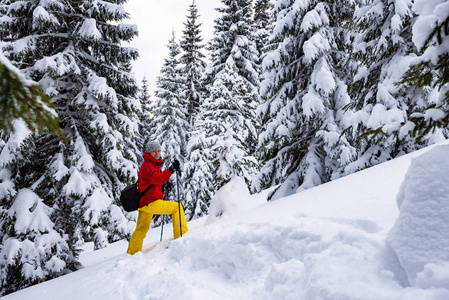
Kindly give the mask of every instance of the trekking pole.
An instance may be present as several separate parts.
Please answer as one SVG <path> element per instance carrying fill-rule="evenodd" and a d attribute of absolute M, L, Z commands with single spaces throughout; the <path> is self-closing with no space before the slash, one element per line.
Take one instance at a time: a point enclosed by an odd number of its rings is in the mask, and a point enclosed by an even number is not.
<path fill-rule="evenodd" d="M 165 222 L 164 217 L 163 215 L 162 218 L 160 219 L 162 219 L 161 234 L 160 241 L 162 241 L 163 235 L 163 227 Z"/>
<path fill-rule="evenodd" d="M 178 202 L 179 217 L 180 229 L 180 235 L 182 238 L 182 226 L 181 221 L 182 223 L 181 216 L 181 209 L 180 200 L 179 183 L 179 177 L 178 175 L 179 171 L 176 171 L 177 182 L 177 186 Z"/>

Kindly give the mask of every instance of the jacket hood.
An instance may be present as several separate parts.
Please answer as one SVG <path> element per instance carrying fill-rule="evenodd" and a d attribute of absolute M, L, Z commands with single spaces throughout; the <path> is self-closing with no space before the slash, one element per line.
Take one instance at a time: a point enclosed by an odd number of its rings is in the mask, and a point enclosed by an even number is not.
<path fill-rule="evenodd" d="M 163 166 L 164 163 L 162 159 L 160 158 L 157 160 L 152 157 L 149 153 L 145 151 L 143 155 L 145 161 L 149 162 L 159 167 Z"/>

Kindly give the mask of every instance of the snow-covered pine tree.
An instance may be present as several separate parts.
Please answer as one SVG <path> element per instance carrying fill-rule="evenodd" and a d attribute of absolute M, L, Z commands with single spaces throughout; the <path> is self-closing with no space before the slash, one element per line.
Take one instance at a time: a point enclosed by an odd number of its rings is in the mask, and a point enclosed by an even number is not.
<path fill-rule="evenodd" d="M 275 9 L 276 23 L 271 43 L 279 45 L 265 57 L 263 64 L 266 74 L 260 91 L 268 100 L 258 108 L 259 113 L 264 122 L 264 128 L 259 139 L 259 148 L 263 151 L 264 165 L 261 171 L 253 182 L 253 189 L 258 190 L 281 183 L 272 199 L 291 194 L 320 184 L 338 176 L 342 167 L 348 163 L 354 155 L 354 148 L 350 146 L 344 134 L 344 130 L 348 125 L 343 109 L 350 101 L 346 91 L 344 63 L 347 59 L 345 49 L 346 33 L 342 28 L 345 21 L 352 16 L 353 1 L 282 1 L 276 2 Z"/>
<path fill-rule="evenodd" d="M 162 153 L 165 166 L 169 167 L 177 158 L 183 166 L 185 159 L 185 154 L 186 140 L 189 127 L 186 106 L 181 95 L 183 84 L 179 59 L 180 51 L 180 47 L 175 37 L 174 30 L 167 46 L 169 50 L 169 57 L 165 59 L 156 84 L 157 89 L 155 93 L 156 100 L 153 109 L 151 139 L 159 141 L 162 146 Z M 166 199 L 177 199 L 177 191 L 174 185 L 172 189 L 165 189 Z M 184 184 L 180 184 L 180 193 L 182 198 L 183 192 L 182 188 Z M 158 220 L 155 218 L 155 224 L 158 225 Z M 172 178 L 171 182 L 176 180 Z"/>
<path fill-rule="evenodd" d="M 30 188 L 21 188 L 17 187 L 32 170 L 29 168 L 35 156 L 35 149 L 33 141 L 33 135 L 23 120 L 12 120 L 13 132 L 7 136 L 0 133 L 0 236 L 1 243 L 0 248 L 0 296 L 5 295 L 34 284 L 57 276 L 66 270 L 75 270 L 79 265 L 75 256 L 67 241 L 55 227 L 54 222 L 50 219 L 53 209 L 45 204 L 45 201 Z"/>
<path fill-rule="evenodd" d="M 408 116 L 408 121 L 404 127 L 413 127 L 413 134 L 419 142 L 428 139 L 428 135 L 433 136 L 434 141 L 437 142 L 437 135 L 447 139 L 449 134 L 449 39 L 449 18 L 447 12 L 449 8 L 447 1 L 440 0 L 429 3 L 422 0 L 415 0 L 412 8 L 414 12 L 418 14 L 414 21 L 412 30 L 413 36 L 412 40 L 418 49 L 419 57 L 414 60 L 410 68 L 404 76 L 403 82 L 409 82 L 425 91 L 421 97 L 421 101 L 417 101 L 415 107 L 421 108 L 421 111 L 413 113 Z"/>
<path fill-rule="evenodd" d="M 259 64 L 260 66 L 269 49 L 269 38 L 271 34 L 274 27 L 274 21 L 273 10 L 274 6 L 271 0 L 256 0 L 254 3 L 254 25 L 255 39 L 256 45 L 259 55 Z"/>
<path fill-rule="evenodd" d="M 0 58 L 2 113 L 2 123 L 0 130 L 0 238 L 2 242 L 0 248 L 0 263 L 1 267 L 0 280 L 0 296 L 10 293 L 39 281 L 41 278 L 22 278 L 22 272 L 36 274 L 47 271 L 42 269 L 38 246 L 43 241 L 47 241 L 50 246 L 43 250 L 49 255 L 52 247 L 56 248 L 51 264 L 54 264 L 52 272 L 56 273 L 68 264 L 74 267 L 78 264 L 72 257 L 66 241 L 53 228 L 54 224 L 49 218 L 47 214 L 49 207 L 44 204 L 42 199 L 29 189 L 23 189 L 17 193 L 11 175 L 28 163 L 33 154 L 32 132 L 39 133 L 48 130 L 53 133 L 58 134 L 61 138 L 65 138 L 59 125 L 59 119 L 53 109 L 50 98 L 42 92 L 40 85 L 33 81 L 29 80 L 3 56 L 0 48 Z M 29 251 L 23 251 L 14 257 L 16 250 L 26 246 Z M 34 243 L 27 238 L 31 232 L 34 236 L 34 240 L 39 242 Z M 15 197 L 14 204 L 10 204 Z M 35 263 L 29 265 L 30 260 Z M 14 236 L 19 238 L 8 238 Z M 34 266 L 38 270 L 33 270 Z"/>
<path fill-rule="evenodd" d="M 201 24 L 198 24 L 198 8 L 193 0 L 187 16 L 187 20 L 184 24 L 183 36 L 180 43 L 182 50 L 180 61 L 182 65 L 183 89 L 182 96 L 187 109 L 187 113 L 189 126 L 188 131 L 188 142 L 186 150 L 186 160 L 183 169 L 182 178 L 185 203 L 185 211 L 187 219 L 191 220 L 207 213 L 210 196 L 207 192 L 208 188 L 207 184 L 210 180 L 211 175 L 208 171 L 204 161 L 205 152 L 204 137 L 204 133 L 200 128 L 196 128 L 195 120 L 199 112 L 199 108 L 204 96 L 204 89 L 202 78 L 206 65 L 204 60 L 205 56 L 202 52 L 203 47 L 201 33 Z"/>
<path fill-rule="evenodd" d="M 150 134 L 152 129 L 151 122 L 152 110 L 151 97 L 149 93 L 148 86 L 148 82 L 145 75 L 142 80 L 142 84 L 140 89 L 139 98 L 142 110 L 139 116 L 140 121 L 139 124 L 139 132 L 140 134 L 138 146 L 140 153 L 144 153 L 145 146 L 150 140 Z M 140 165 L 143 161 L 143 156 L 139 155 L 138 159 Z"/>
<path fill-rule="evenodd" d="M 174 30 L 167 46 L 169 50 L 169 57 L 165 59 L 158 78 L 156 84 L 157 89 L 155 93 L 156 100 L 152 111 L 154 115 L 152 119 L 153 128 L 152 133 L 153 140 L 159 140 L 163 149 L 164 160 L 167 162 L 173 162 L 174 159 L 179 157 L 184 151 L 186 140 L 186 127 L 187 129 L 185 105 L 181 96 L 182 86 L 181 68 L 179 60 L 180 48 L 175 36 Z"/>
<path fill-rule="evenodd" d="M 37 136 L 27 134 L 21 129 L 17 130 L 18 135 L 7 138 L 2 148 L 0 168 L 3 186 L 8 188 L 0 200 L 2 214 L 8 216 L 2 223 L 2 240 L 0 248 L 1 293 L 5 293 L 6 286 L 19 288 L 63 274 L 68 270 L 75 270 L 79 264 L 77 258 L 79 247 L 87 241 L 93 241 L 96 248 L 104 247 L 108 243 L 130 235 L 132 227 L 120 208 L 114 204 L 125 182 L 133 181 L 137 178 L 136 149 L 134 137 L 138 132 L 138 119 L 136 113 L 141 107 L 135 96 L 137 88 L 134 78 L 122 68 L 139 55 L 135 49 L 120 47 L 121 40 L 130 41 L 137 33 L 136 27 L 124 24 L 114 25 L 109 21 L 119 22 L 128 16 L 121 5 L 112 0 L 99 2 L 85 1 L 1 1 L 1 20 L 0 35 L 3 40 L 3 51 L 5 56 L 28 77 L 42 85 L 45 93 L 50 96 L 61 119 L 61 128 L 68 139 L 68 143 L 63 143 L 55 136 L 48 134 Z M 8 276 L 12 270 L 16 276 Z"/>
<path fill-rule="evenodd" d="M 344 173 L 348 174 L 380 163 L 393 158 L 399 155 L 411 152 L 423 146 L 415 144 L 415 140 L 410 133 L 412 128 L 407 123 L 407 116 L 419 108 L 416 103 L 422 91 L 409 84 L 399 84 L 404 73 L 410 63 L 409 54 L 417 51 L 411 40 L 411 27 L 413 14 L 411 10 L 412 1 L 408 0 L 389 1 L 385 0 L 376 0 L 368 2 L 363 1 L 355 13 L 354 26 L 357 32 L 354 42 L 352 59 L 359 65 L 355 72 L 353 82 L 350 86 L 350 93 L 353 100 L 349 107 L 354 113 L 351 123 L 350 134 L 357 149 L 358 158 L 347 167 Z"/>
<path fill-rule="evenodd" d="M 259 81 L 263 83 L 265 74 L 263 71 L 262 63 L 267 54 L 277 48 L 278 43 L 269 39 L 273 31 L 275 23 L 274 16 L 274 6 L 271 0 L 256 0 L 254 3 L 254 23 L 255 41 L 259 56 L 258 59 L 257 64 L 259 76 Z M 254 155 L 259 161 L 264 161 L 263 151 L 256 151 Z M 259 105 L 267 101 L 264 94 L 259 93 L 260 101 Z M 259 123 L 263 124 L 263 120 L 258 119 Z M 256 113 L 256 118 L 261 116 Z"/>
<path fill-rule="evenodd" d="M 206 67 L 205 56 L 202 52 L 204 45 L 202 44 L 201 29 L 200 30 L 202 24 L 198 24 L 198 10 L 194 0 L 193 1 L 189 8 L 189 15 L 187 15 L 187 20 L 184 25 L 183 35 L 180 42 L 180 46 L 182 50 L 182 54 L 180 58 L 180 62 L 182 65 L 182 74 L 184 85 L 182 95 L 187 106 L 188 119 L 191 126 L 193 126 L 194 120 L 198 112 L 202 96 L 204 92 L 203 82 L 201 80 Z"/>
<path fill-rule="evenodd" d="M 274 21 L 274 6 L 271 0 L 256 0 L 254 3 L 254 25 L 255 39 L 256 45 L 259 55 L 257 64 L 259 76 L 259 81 L 262 82 L 264 81 L 264 74 L 263 70 L 262 63 L 267 54 L 271 51 L 275 50 L 278 44 L 270 42 L 270 37 L 273 31 L 275 22 Z M 267 100 L 259 91 L 260 101 L 259 105 Z M 262 153 L 256 151 L 255 155 L 258 160 L 261 160 L 260 154 Z M 258 121 L 261 123 L 263 122 L 260 120 Z"/>
<path fill-rule="evenodd" d="M 214 172 L 211 170 L 206 158 L 209 157 L 209 150 L 206 143 L 206 134 L 200 123 L 195 125 L 196 131 L 190 133 L 190 137 L 187 146 L 187 153 L 189 153 L 189 158 L 185 165 L 183 175 L 185 188 L 184 192 L 185 202 L 185 209 L 186 219 L 191 220 L 200 217 L 208 213 L 209 206 L 213 193 Z"/>
<path fill-rule="evenodd" d="M 241 176 L 248 182 L 251 176 L 257 169 L 257 164 L 252 155 L 255 149 L 257 134 L 257 125 L 255 115 L 255 109 L 259 101 L 258 90 L 259 83 L 257 69 L 258 55 L 252 32 L 252 3 L 248 0 L 222 0 L 223 7 L 217 9 L 222 16 L 215 20 L 215 27 L 214 36 L 209 47 L 212 52 L 211 62 L 207 68 L 204 76 L 208 91 L 207 98 L 201 107 L 202 111 L 197 124 L 197 128 L 203 128 L 206 132 L 206 146 L 210 148 L 207 159 L 208 168 L 215 176 L 211 191 L 216 191 L 234 176 Z"/>

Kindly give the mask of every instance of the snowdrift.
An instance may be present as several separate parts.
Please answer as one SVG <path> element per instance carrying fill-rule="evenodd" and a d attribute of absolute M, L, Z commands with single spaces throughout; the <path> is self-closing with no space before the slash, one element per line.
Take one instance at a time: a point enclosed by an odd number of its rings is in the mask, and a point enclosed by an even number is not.
<path fill-rule="evenodd" d="M 260 204 L 265 194 L 250 196 L 238 181 L 232 183 L 236 188 L 225 187 L 214 199 L 216 211 L 207 222 L 205 218 L 189 223 L 190 231 L 181 238 L 171 242 L 169 249 L 155 246 L 148 254 L 125 255 L 127 241 L 122 241 L 98 251 L 87 251 L 81 256 L 85 269 L 5 296 L 5 300 L 32 299 L 140 299 L 333 299 L 396 299 L 449 300 L 449 140 L 442 143 L 300 193 L 268 203 Z M 160 230 L 152 229 L 144 242 L 149 246 L 159 240 Z"/>

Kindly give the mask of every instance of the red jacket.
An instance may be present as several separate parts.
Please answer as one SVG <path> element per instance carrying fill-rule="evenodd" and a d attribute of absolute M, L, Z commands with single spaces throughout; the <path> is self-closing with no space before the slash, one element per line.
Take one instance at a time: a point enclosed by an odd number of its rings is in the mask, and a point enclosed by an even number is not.
<path fill-rule="evenodd" d="M 143 207 L 157 200 L 163 199 L 164 195 L 162 189 L 162 185 L 170 179 L 171 173 L 167 170 L 161 171 L 160 167 L 163 165 L 163 161 L 154 159 L 149 153 L 145 152 L 143 155 L 144 157 L 144 161 L 139 171 L 138 178 L 138 187 L 140 192 L 144 191 L 151 183 L 153 185 L 145 194 L 140 200 L 139 208 Z"/>

